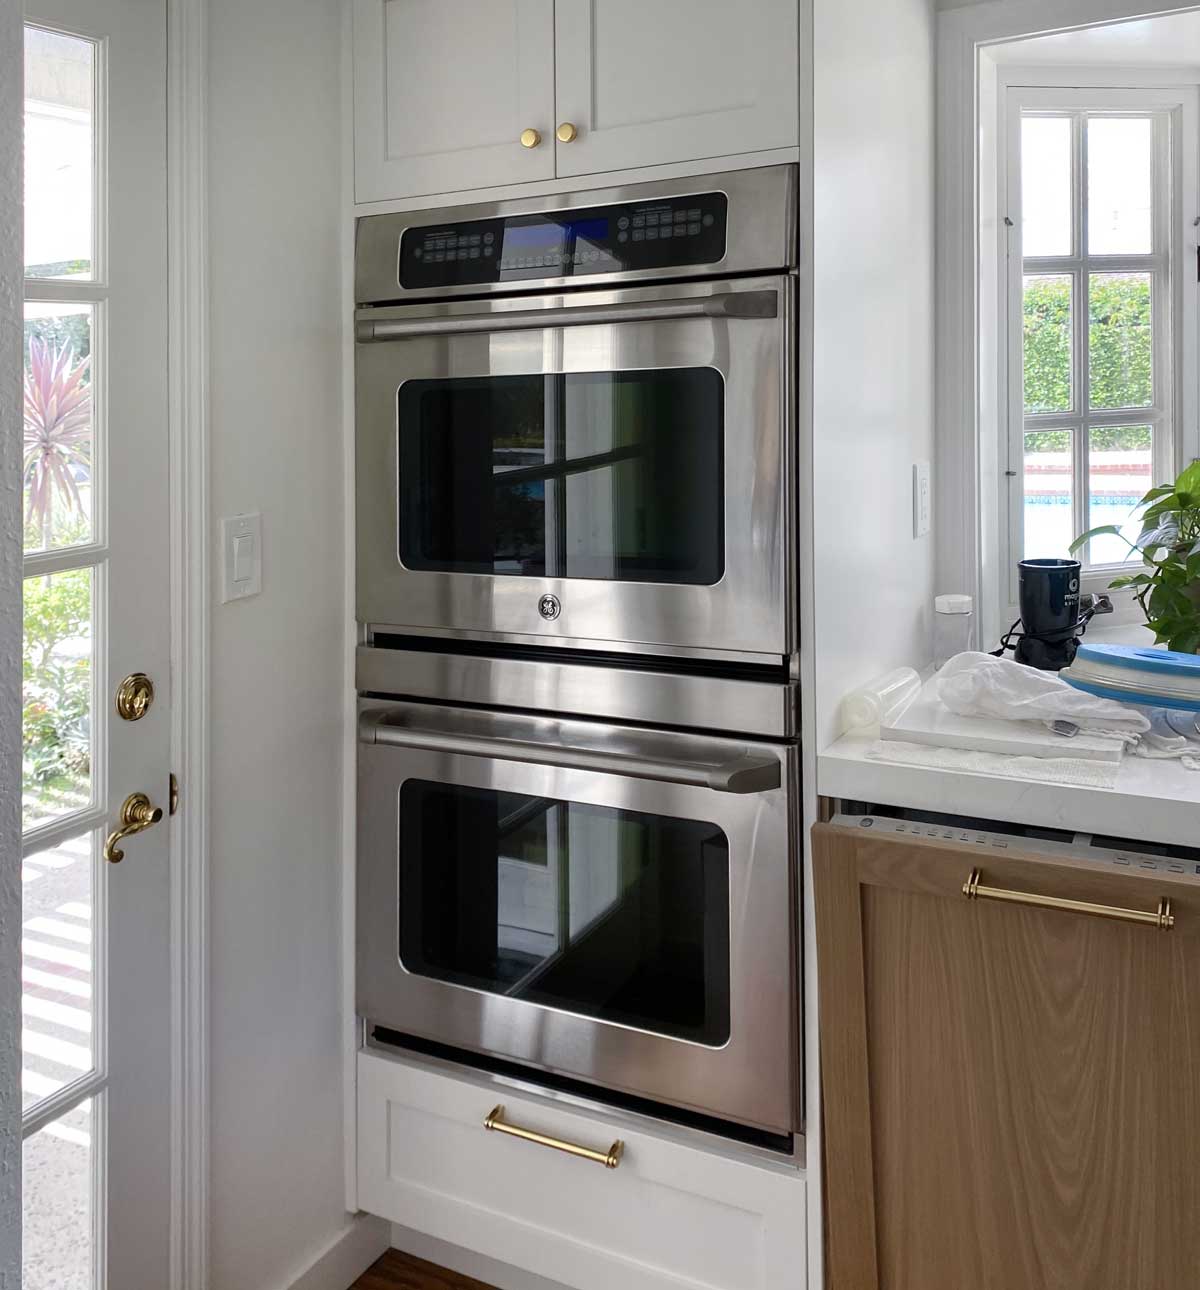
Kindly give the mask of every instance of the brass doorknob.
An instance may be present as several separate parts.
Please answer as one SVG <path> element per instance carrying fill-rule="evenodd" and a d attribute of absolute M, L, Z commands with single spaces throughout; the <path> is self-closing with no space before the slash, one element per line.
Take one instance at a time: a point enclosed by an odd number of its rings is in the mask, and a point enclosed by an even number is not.
<path fill-rule="evenodd" d="M 119 716 L 126 721 L 135 722 L 144 717 L 153 703 L 155 692 L 153 682 L 145 673 L 137 672 L 125 677 L 119 685 L 116 696 L 116 709 Z"/>
<path fill-rule="evenodd" d="M 161 807 L 155 807 L 145 793 L 135 792 L 126 798 L 121 809 L 120 826 L 109 834 L 104 845 L 103 854 L 105 861 L 118 864 L 124 857 L 124 852 L 118 845 L 123 839 L 141 832 L 151 827 L 162 819 L 163 812 Z"/>
<path fill-rule="evenodd" d="M 556 133 L 557 139 L 564 144 L 573 142 L 578 136 L 578 131 L 576 126 L 570 122 L 563 122 L 558 127 Z"/>
<path fill-rule="evenodd" d="M 520 134 L 520 141 L 523 147 L 530 149 L 537 147 L 540 144 L 542 136 L 538 130 L 531 128 L 527 128 Z"/>

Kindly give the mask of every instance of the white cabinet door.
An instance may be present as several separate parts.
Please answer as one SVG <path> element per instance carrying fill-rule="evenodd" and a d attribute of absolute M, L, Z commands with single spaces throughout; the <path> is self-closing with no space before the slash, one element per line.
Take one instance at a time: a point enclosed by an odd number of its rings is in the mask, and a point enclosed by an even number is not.
<path fill-rule="evenodd" d="M 724 0 L 555 0 L 557 124 L 572 123 L 578 132 L 573 142 L 556 142 L 558 176 L 563 177 L 798 145 L 798 0 L 758 0 L 737 5 Z"/>
<path fill-rule="evenodd" d="M 368 1051 L 359 1052 L 357 1086 L 358 1200 L 365 1211 L 576 1290 L 801 1290 L 807 1280 L 806 1181 L 798 1169 L 714 1144 L 712 1151 L 683 1143 L 673 1131 L 655 1132 L 649 1120 L 606 1116 L 506 1084 L 498 1087 L 486 1075 Z M 484 1128 L 494 1107 L 497 1120 L 605 1153 L 620 1139 L 624 1150 L 614 1168 Z"/>
<path fill-rule="evenodd" d="M 355 194 L 359 202 L 551 179 L 554 175 L 554 0 L 354 0 Z M 520 136 L 530 128 L 542 137 L 537 146 L 524 147 Z"/>

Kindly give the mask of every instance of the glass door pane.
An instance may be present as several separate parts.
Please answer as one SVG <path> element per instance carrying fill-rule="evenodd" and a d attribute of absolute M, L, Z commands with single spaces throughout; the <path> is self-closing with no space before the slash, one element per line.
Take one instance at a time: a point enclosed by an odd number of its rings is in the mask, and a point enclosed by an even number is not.
<path fill-rule="evenodd" d="M 1024 116 L 1021 123 L 1022 227 L 1023 254 L 1027 257 L 1071 256 L 1073 247 L 1072 185 L 1073 165 L 1073 122 L 1069 116 Z"/>
<path fill-rule="evenodd" d="M 1069 546 L 1075 535 L 1074 504 L 1074 434 L 1070 429 L 1026 433 L 1024 437 L 1024 559 L 1067 557 Z"/>
<path fill-rule="evenodd" d="M 1089 283 L 1089 386 L 1091 408 L 1112 409 L 1150 407 L 1154 400 L 1152 318 L 1152 279 L 1149 273 L 1105 273 L 1091 275 Z"/>
<path fill-rule="evenodd" d="M 24 1141 L 22 1169 L 23 1213 L 22 1290 L 91 1290 L 96 1281 L 94 1230 L 97 1161 L 94 1151 L 93 1121 L 99 1100 L 90 1098 Z"/>
<path fill-rule="evenodd" d="M 416 570 L 711 585 L 724 573 L 723 379 L 713 368 L 407 381 L 398 394 L 400 531 L 398 556 L 405 567 Z"/>
<path fill-rule="evenodd" d="M 22 967 L 23 1049 L 22 1090 L 23 1110 L 29 1110 L 88 1074 L 95 1068 L 94 977 L 92 934 L 95 835 L 87 834 L 27 856 L 23 863 Z"/>
<path fill-rule="evenodd" d="M 94 571 L 90 567 L 31 577 L 24 579 L 23 708 L 23 824 L 27 829 L 87 808 L 93 802 L 94 622 Z"/>
<path fill-rule="evenodd" d="M 92 40 L 26 25 L 24 57 L 25 203 L 24 230 L 25 278 L 94 278 L 93 240 L 95 129 L 96 47 Z"/>
<path fill-rule="evenodd" d="M 399 956 L 407 971 L 447 982 L 715 1046 L 730 1036 L 729 847 L 725 833 L 714 824 L 594 805 L 411 779 L 400 792 L 400 871 Z"/>
<path fill-rule="evenodd" d="M 24 313 L 23 464 L 24 550 L 29 553 L 90 543 L 94 536 L 94 465 L 95 459 L 92 358 L 94 321 L 92 305 L 86 303 L 26 302 Z"/>
<path fill-rule="evenodd" d="M 1072 350 L 1073 278 L 1065 274 L 1025 275 L 1023 307 L 1023 361 L 1025 414 L 1064 413 L 1074 408 L 1074 388 Z"/>
<path fill-rule="evenodd" d="M 1150 254 L 1153 250 L 1153 120 L 1148 117 L 1092 117 L 1087 121 L 1088 195 L 1088 251 L 1090 255 L 1117 255 Z"/>
<path fill-rule="evenodd" d="M 1088 439 L 1088 528 L 1118 524 L 1128 542 L 1114 535 L 1105 535 L 1090 541 L 1089 563 L 1099 565 L 1141 560 L 1140 555 L 1127 544 L 1135 541 L 1142 527 L 1140 517 L 1135 511 L 1136 505 L 1154 483 L 1152 470 L 1153 430 L 1151 426 L 1105 426 L 1091 428 Z"/>

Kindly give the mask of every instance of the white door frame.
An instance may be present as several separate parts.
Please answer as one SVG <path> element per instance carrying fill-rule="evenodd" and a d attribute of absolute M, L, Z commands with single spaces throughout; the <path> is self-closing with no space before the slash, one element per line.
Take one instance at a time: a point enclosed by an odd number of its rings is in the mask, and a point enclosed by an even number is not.
<path fill-rule="evenodd" d="M 16 1290 L 21 1280 L 21 1056 L 18 1038 L 21 1027 L 21 716 L 22 548 L 20 414 L 23 362 L 21 350 L 22 252 L 22 8 L 20 0 L 0 0 L 0 1180 L 0 1288 Z"/>
<path fill-rule="evenodd" d="M 208 259 L 206 144 L 207 58 L 206 47 L 207 0 L 167 0 L 168 321 L 169 476 L 171 542 L 172 766 L 181 786 L 180 811 L 170 820 L 172 1033 L 171 1038 L 172 1213 L 170 1290 L 207 1290 L 209 1186 L 208 833 L 210 574 L 209 570 Z"/>
<path fill-rule="evenodd" d="M 183 808 L 171 823 L 172 1167 L 171 1290 L 207 1290 L 208 1195 L 207 826 L 209 587 L 208 583 L 207 236 L 205 184 L 206 0 L 168 0 L 169 396 L 173 696 L 172 765 L 181 782 Z M 0 911 L 0 1030 L 0 1206 L 0 1288 L 18 1287 L 21 1275 L 21 1148 L 19 1023 L 20 1019 L 20 650 L 21 614 L 20 415 L 22 262 L 21 258 L 22 6 L 19 0 L 0 0 L 0 495 L 8 499 L 0 523 L 0 659 L 13 661 L 0 672 Z"/>
<path fill-rule="evenodd" d="M 937 515 L 936 590 L 973 593 L 979 610 L 981 642 L 999 636 L 998 563 L 1003 557 L 999 542 L 997 437 L 984 410 L 995 405 L 996 395 L 989 372 L 979 364 L 983 347 L 995 348 L 993 337 L 980 326 L 999 315 L 990 279 L 979 272 L 981 262 L 995 257 L 996 228 L 982 214 L 996 209 L 995 177 L 978 166 L 980 132 L 994 127 L 996 86 L 980 75 L 981 57 L 989 44 L 1197 9 L 1200 5 L 1162 0 L 995 0 L 939 14 L 937 46 L 938 86 L 937 131 L 938 204 L 936 317 L 937 373 L 935 502 Z M 997 142 L 984 138 L 984 148 Z"/>

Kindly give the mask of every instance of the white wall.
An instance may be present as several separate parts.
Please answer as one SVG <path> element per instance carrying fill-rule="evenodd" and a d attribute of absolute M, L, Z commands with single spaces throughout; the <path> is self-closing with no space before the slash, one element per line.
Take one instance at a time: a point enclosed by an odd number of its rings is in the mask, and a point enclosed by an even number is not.
<path fill-rule="evenodd" d="M 21 1272 L 20 999 L 20 823 L 21 547 L 20 430 L 22 274 L 21 262 L 22 8 L 18 0 L 0 0 L 0 1290 L 18 1290 Z"/>
<path fill-rule="evenodd" d="M 209 147 L 211 327 L 212 514 L 217 517 L 255 509 L 263 512 L 264 590 L 258 598 L 212 608 L 211 1024 L 211 1284 L 215 1290 L 275 1290 L 288 1285 L 344 1228 L 339 936 L 343 566 L 339 255 L 340 164 L 340 0 L 211 0 L 209 16 Z"/>
<path fill-rule="evenodd" d="M 839 702 L 848 689 L 899 664 L 923 668 L 931 657 L 933 536 L 912 537 L 912 465 L 933 457 L 934 0 L 817 0 L 814 10 L 814 175 L 813 252 L 814 332 L 813 395 L 815 622 L 817 672 L 816 731 L 819 749 L 836 738 Z"/>

